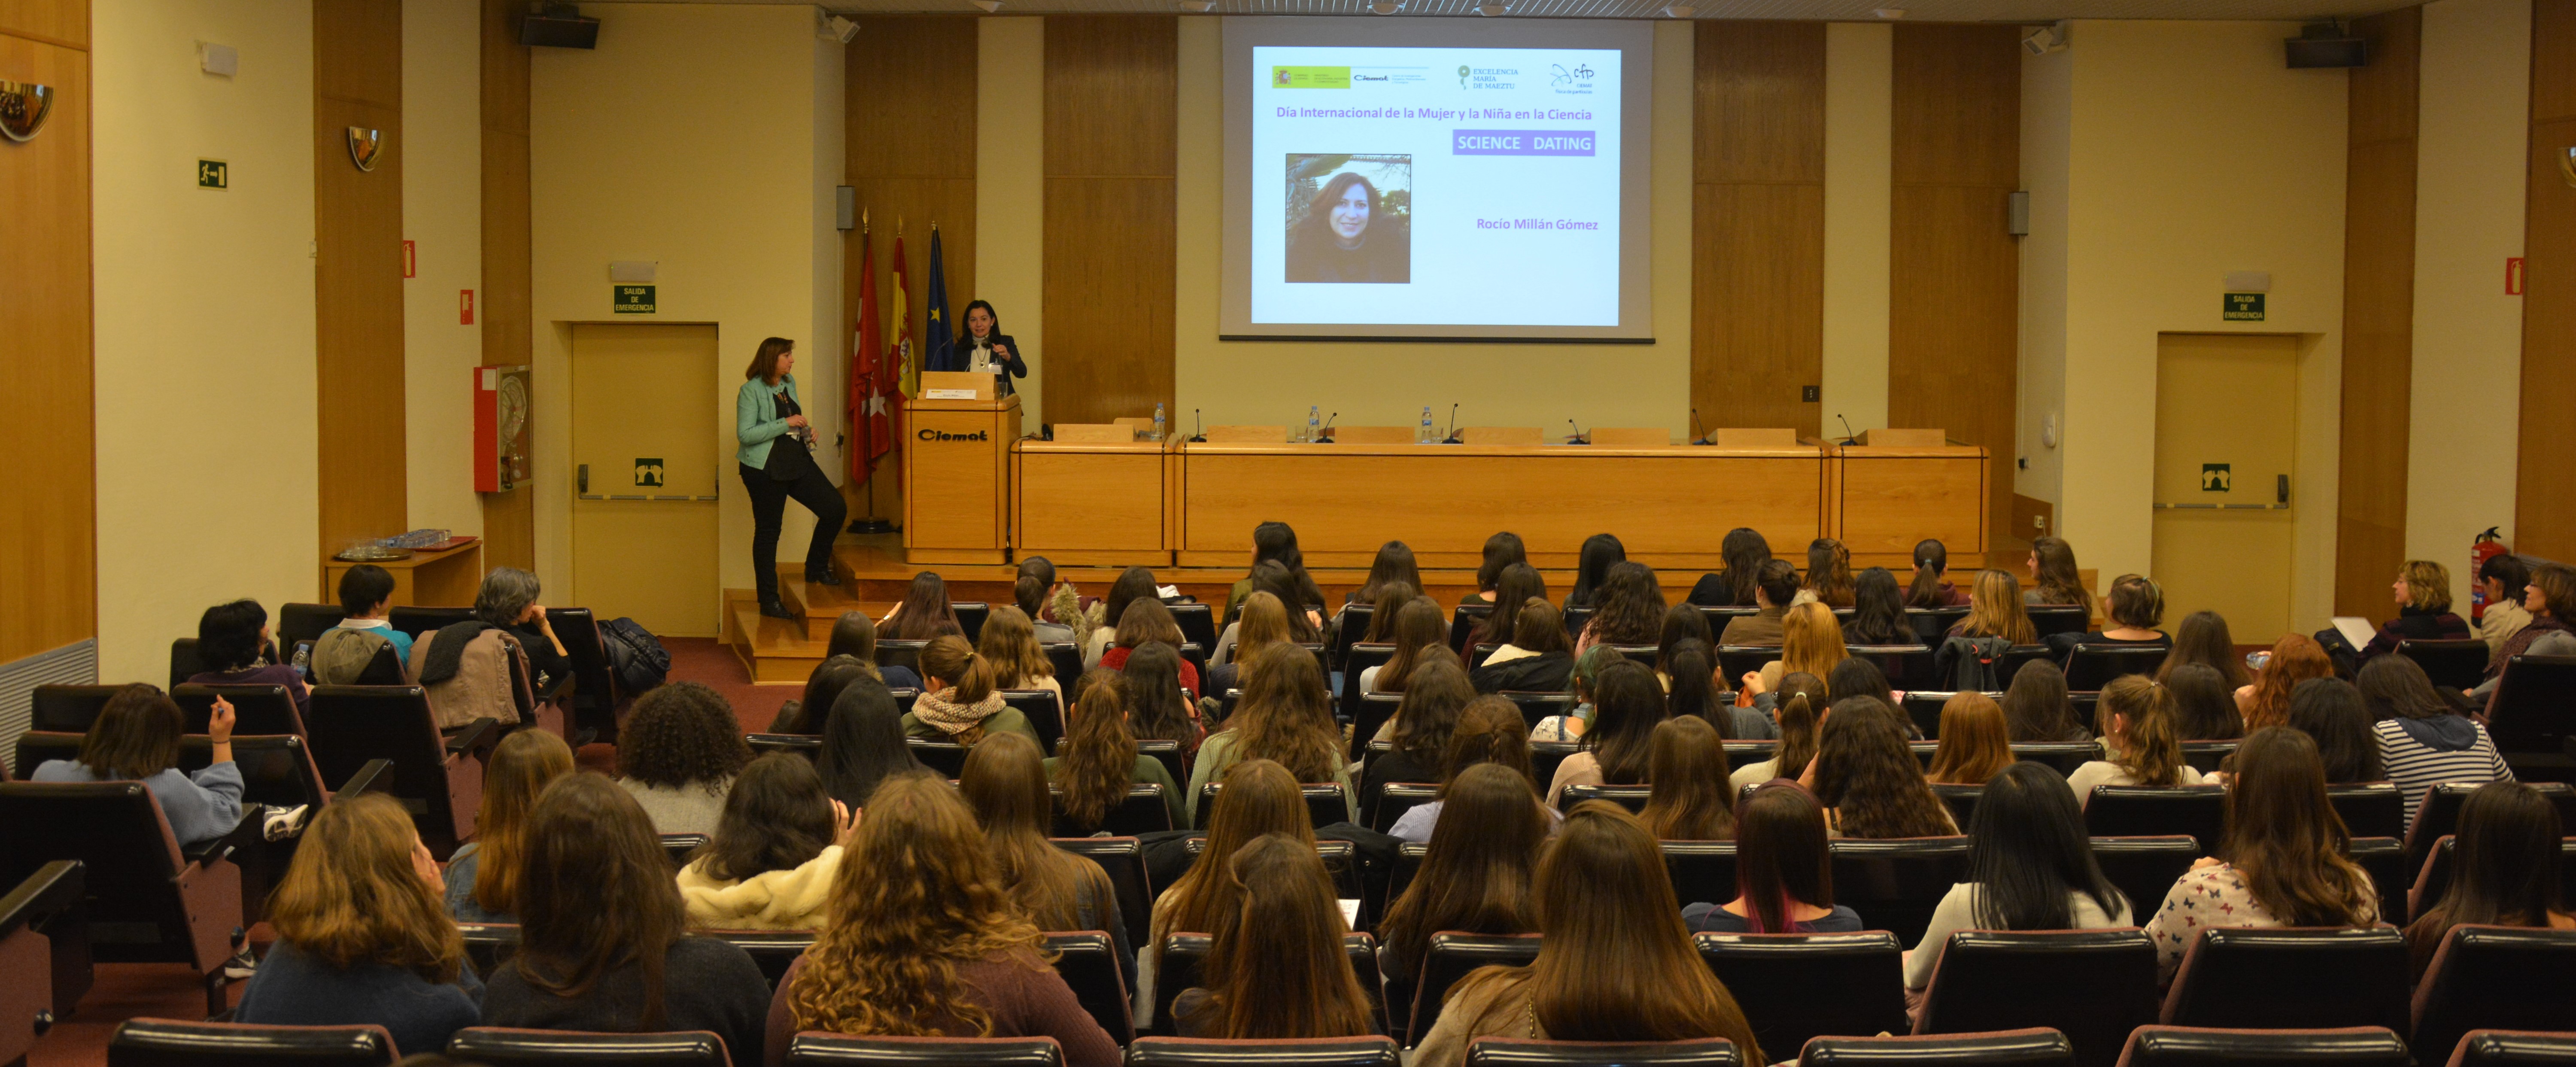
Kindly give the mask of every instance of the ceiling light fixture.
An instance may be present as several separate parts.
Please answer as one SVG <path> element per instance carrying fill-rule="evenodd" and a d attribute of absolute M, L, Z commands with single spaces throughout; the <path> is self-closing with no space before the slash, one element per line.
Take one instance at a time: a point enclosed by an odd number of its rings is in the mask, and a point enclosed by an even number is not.
<path fill-rule="evenodd" d="M 1003 0 L 971 0 L 974 6 L 989 14 L 998 12 L 1003 6 Z"/>
<path fill-rule="evenodd" d="M 1905 18 L 1908 9 L 1903 8 L 1887 7 L 1874 9 L 1874 13 L 1879 19 L 1893 20 Z"/>
<path fill-rule="evenodd" d="M 1696 12 L 1693 6 L 1685 4 L 1669 4 L 1661 9 L 1661 13 L 1667 18 L 1680 19 L 1692 19 Z"/>
<path fill-rule="evenodd" d="M 1216 5 L 1214 0 L 1179 0 L 1178 6 L 1185 11 L 1204 14 L 1213 10 Z"/>
<path fill-rule="evenodd" d="M 1369 6 L 1369 10 L 1378 15 L 1393 15 L 1404 9 L 1401 0 L 1374 0 Z"/>
<path fill-rule="evenodd" d="M 1499 3 L 1484 3 L 1477 5 L 1474 9 L 1477 14 L 1488 17 L 1501 16 L 1509 13 L 1509 8 L 1507 4 Z"/>

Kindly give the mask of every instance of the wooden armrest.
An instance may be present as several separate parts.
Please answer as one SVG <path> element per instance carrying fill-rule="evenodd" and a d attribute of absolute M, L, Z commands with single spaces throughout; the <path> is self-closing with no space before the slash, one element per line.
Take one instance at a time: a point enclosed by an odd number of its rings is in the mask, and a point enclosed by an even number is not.
<path fill-rule="evenodd" d="M 0 936 L 27 926 L 47 915 L 79 903 L 83 898 L 85 882 L 84 865 L 75 859 L 48 862 L 0 899 Z"/>
<path fill-rule="evenodd" d="M 447 735 L 446 751 L 450 757 L 471 754 L 482 754 L 498 744 L 500 725 L 497 720 L 489 717 L 481 717 Z"/>
<path fill-rule="evenodd" d="M 215 838 L 182 848 L 182 856 L 202 869 L 227 860 L 237 853 L 264 841 L 264 826 L 267 810 L 265 804 L 251 803 L 243 806 L 239 821 L 227 832 Z"/>
<path fill-rule="evenodd" d="M 331 799 L 335 802 L 344 796 L 355 796 L 370 792 L 391 792 L 393 785 L 393 765 L 390 759 L 377 758 L 369 761 L 355 772 L 335 790 Z"/>

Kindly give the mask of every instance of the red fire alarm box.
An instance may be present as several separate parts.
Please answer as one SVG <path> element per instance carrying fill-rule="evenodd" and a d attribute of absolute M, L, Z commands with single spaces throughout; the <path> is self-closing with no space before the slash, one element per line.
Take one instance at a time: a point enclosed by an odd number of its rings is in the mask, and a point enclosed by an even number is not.
<path fill-rule="evenodd" d="M 473 448 L 476 492 L 508 492 L 529 480 L 528 448 L 529 368 L 524 365 L 475 367 Z"/>

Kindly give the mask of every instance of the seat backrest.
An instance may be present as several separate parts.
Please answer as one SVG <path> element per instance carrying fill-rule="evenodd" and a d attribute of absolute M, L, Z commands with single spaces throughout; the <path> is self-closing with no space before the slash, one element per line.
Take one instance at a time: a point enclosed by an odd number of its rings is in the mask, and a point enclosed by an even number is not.
<path fill-rule="evenodd" d="M 1561 620 L 1566 628 L 1569 638 L 1579 637 L 1596 609 L 1595 605 L 1581 605 L 1567 606 L 1561 609 Z"/>
<path fill-rule="evenodd" d="M 1533 777 L 1540 783 L 1552 782 L 1555 773 L 1564 760 L 1582 749 L 1582 743 L 1578 741 L 1563 742 L 1531 742 L 1530 749 Z"/>
<path fill-rule="evenodd" d="M 1153 892 L 1141 842 L 1136 837 L 1083 837 L 1079 838 L 1051 838 L 1051 843 L 1062 850 L 1091 859 L 1108 875 L 1124 923 L 1132 939 L 1140 940 L 1150 928 Z"/>
<path fill-rule="evenodd" d="M 1473 600 L 1462 600 L 1454 609 L 1448 640 L 1451 649 L 1463 654 L 1474 631 L 1494 610 L 1493 603 Z"/>
<path fill-rule="evenodd" d="M 2213 785 L 2169 787 L 2129 786 L 2095 786 L 2084 810 L 2087 832 L 2093 836 L 2141 836 L 2187 834 L 2194 837 L 2205 851 L 2215 850 L 2224 838 L 2226 789 Z"/>
<path fill-rule="evenodd" d="M 2074 1067 L 2075 1051 L 2067 1035 L 2054 1028 L 2038 1027 L 1990 1032 L 1871 1037 L 1818 1037 L 1807 1044 L 1800 1058 L 1801 1067 Z"/>
<path fill-rule="evenodd" d="M 2220 770 L 2237 749 L 2239 742 L 2235 740 L 2192 740 L 2180 742 L 2185 763 L 2205 775 Z"/>
<path fill-rule="evenodd" d="M 1919 690 L 1905 692 L 1900 699 L 1902 710 L 1924 739 L 1937 741 L 1940 715 L 1943 707 L 1957 693 L 1950 691 Z"/>
<path fill-rule="evenodd" d="M 2171 888 L 2202 854 L 2197 841 L 2189 835 L 2150 835 L 2146 836 L 2097 836 L 2091 838 L 2092 853 L 2104 876 L 2127 897 L 2133 920 L 2143 922 L 2160 906 Z"/>
<path fill-rule="evenodd" d="M 1526 726 L 1534 728 L 1545 718 L 1570 714 L 1576 704 L 1573 694 L 1564 692 L 1540 692 L 1506 691 L 1498 694 L 1512 701 L 1520 709 Z"/>
<path fill-rule="evenodd" d="M 2379 896 L 2381 915 L 2391 922 L 2404 912 L 2408 893 L 2411 888 L 2410 870 L 2405 864 L 2402 844 L 2398 839 L 2382 837 L 2353 837 L 2345 854 L 2369 875 Z"/>
<path fill-rule="evenodd" d="M 377 1067 L 394 1063 L 398 1052 L 389 1032 L 380 1025 L 286 1026 L 184 1021 L 164 1018 L 135 1018 L 118 1025 L 109 1041 L 106 1060 L 108 1067 L 217 1067 L 292 1064 L 298 1067 Z"/>
<path fill-rule="evenodd" d="M 730 1067 L 729 1052 L 720 1035 L 707 1031 L 624 1033 L 479 1027 L 469 1027 L 451 1036 L 446 1052 L 450 1059 L 493 1067 L 540 1067 L 551 1064 L 598 1064 L 607 1067 Z"/>
<path fill-rule="evenodd" d="M 745 951 L 762 972 L 773 992 L 795 962 L 815 941 L 814 931 L 750 931 L 710 930 L 703 933 L 726 941 Z"/>
<path fill-rule="evenodd" d="M 1335 669 L 1340 669 L 1351 646 L 1365 635 L 1373 620 L 1374 604 L 1362 602 L 1353 602 L 1343 606 L 1337 616 L 1337 622 L 1327 643 L 1328 658 Z"/>
<path fill-rule="evenodd" d="M 2069 690 L 2098 691 L 2110 681 L 2125 675 L 2152 675 L 2168 656 L 2168 649 L 2158 646 L 2116 645 L 2078 643 L 2069 652 L 2064 666 Z"/>
<path fill-rule="evenodd" d="M 2505 665 L 2488 709 L 2488 731 L 2499 752 L 2563 755 L 2566 742 L 2576 735 L 2576 656 L 2514 655 Z"/>
<path fill-rule="evenodd" d="M 2437 687 L 2454 691 L 2472 689 L 2482 682 L 2492 650 L 2483 639 L 2471 637 L 2462 639 L 2401 639 L 2395 648 L 2398 654 L 2415 661 Z"/>
<path fill-rule="evenodd" d="M 1408 1032 L 1415 1044 L 1435 1026 L 1450 989 L 1468 973 L 1482 966 L 1526 967 L 1536 959 L 1541 946 L 1540 934 L 1488 935 L 1441 931 L 1430 936 L 1424 953 L 1414 995 Z"/>
<path fill-rule="evenodd" d="M 1207 603 L 1182 603 L 1165 605 L 1186 642 L 1199 644 L 1203 649 L 1214 649 L 1220 633 L 1212 605 Z"/>
<path fill-rule="evenodd" d="M 1727 624 L 1737 618 L 1754 616 L 1760 611 L 1759 607 L 1752 605 L 1729 605 L 1721 606 L 1697 605 L 1712 635 L 1722 634 Z"/>
<path fill-rule="evenodd" d="M 1075 682 L 1084 674 L 1081 650 L 1079 646 L 1069 642 L 1043 642 L 1039 645 L 1053 667 L 1053 675 L 1065 689 L 1069 700 L 1077 695 L 1074 691 Z"/>
<path fill-rule="evenodd" d="M 1730 646 L 1717 647 L 1718 670 L 1721 677 L 1729 679 L 1737 679 L 1748 673 L 1759 671 L 1767 663 L 1781 658 L 1783 651 L 1779 646 Z"/>
<path fill-rule="evenodd" d="M 2043 644 L 2009 646 L 1992 665 L 1998 686 L 2008 688 L 2020 669 L 2026 664 L 2044 659 L 2054 661 L 2057 657 L 2056 650 Z"/>
<path fill-rule="evenodd" d="M 1166 739 L 1141 739 L 1136 742 L 1140 754 L 1151 756 L 1164 764 L 1165 769 L 1175 783 L 1187 782 L 1189 775 L 1179 741 Z"/>
<path fill-rule="evenodd" d="M 919 672 L 920 668 L 920 655 L 929 642 L 924 640 L 879 639 L 874 650 L 874 660 L 879 667 L 900 666 Z"/>
<path fill-rule="evenodd" d="M 194 637 L 183 637 L 174 640 L 171 645 L 168 686 L 174 688 L 205 669 L 202 658 L 198 650 L 198 639 Z"/>
<path fill-rule="evenodd" d="M 2434 842 L 2457 832 L 2460 811 L 2467 798 L 2485 783 L 2469 782 L 2443 782 L 2429 787 L 2405 836 L 2405 853 L 2409 871 L 2419 870 Z M 2576 786 L 2554 781 L 2525 782 L 2557 807 L 2563 826 L 2576 828 Z"/>
<path fill-rule="evenodd" d="M 1354 706 L 1353 730 L 1346 757 L 1356 763 L 1362 756 L 1369 741 L 1394 717 L 1402 699 L 1401 693 L 1365 693 L 1360 696 Z"/>
<path fill-rule="evenodd" d="M 2091 621 L 2088 609 L 2080 605 L 2034 605 L 2025 607 L 2025 612 L 2032 623 L 2036 635 L 2041 638 L 2060 633 L 2084 633 L 2090 630 Z"/>
<path fill-rule="evenodd" d="M 1123 800 L 1106 810 L 1098 826 L 1077 825 L 1064 809 L 1062 791 L 1053 790 L 1054 812 L 1051 832 L 1058 837 L 1078 837 L 1097 832 L 1120 836 L 1131 836 L 1175 830 L 1165 800 L 1164 785 L 1154 782 L 1133 782 Z"/>
<path fill-rule="evenodd" d="M 1386 1037 L 1371 1035 L 1366 1037 L 1242 1040 L 1195 1039 L 1157 1036 L 1137 1039 L 1127 1050 L 1123 1067 L 1340 1067 L 1400 1067 L 1401 1054 L 1396 1044 Z"/>
<path fill-rule="evenodd" d="M 1933 910 L 1954 884 L 1967 880 L 1968 842 L 1964 836 L 1877 840 L 1839 839 L 1831 843 L 1835 903 L 1855 909 L 1870 929 L 1894 932 L 1906 944 L 1921 940 Z"/>
<path fill-rule="evenodd" d="M 1956 825 L 1964 829 L 1971 826 L 1975 806 L 1981 798 L 1984 786 L 1980 784 L 1930 783 L 1933 791 L 1949 811 Z"/>
<path fill-rule="evenodd" d="M 1697 934 L 1694 941 L 1703 958 L 1740 1005 L 1769 1061 L 1795 1058 L 1811 1038 L 1905 1032 L 1910 1028 L 1904 997 L 1900 942 L 1884 929 L 1852 934 Z M 1831 996 L 1817 996 L 1815 990 L 1834 990 Z"/>
<path fill-rule="evenodd" d="M 2403 797 L 2396 786 L 2391 782 L 2331 783 L 2327 788 L 2330 802 L 2352 836 L 2403 838 L 2406 825 Z"/>
<path fill-rule="evenodd" d="M 1588 800 L 1605 800 L 1619 805 L 1632 813 L 1642 813 L 1648 801 L 1652 787 L 1641 785 L 1617 785 L 1569 784 L 1559 796 L 1558 807 L 1561 812 L 1570 812 L 1574 806 Z"/>
<path fill-rule="evenodd" d="M 219 685 L 185 684 L 173 688 L 170 696 L 180 707 L 186 720 L 186 732 L 200 734 L 208 732 L 215 700 L 219 697 L 232 704 L 235 716 L 234 731 L 238 734 L 302 734 L 307 731 L 292 697 L 283 685 Z"/>
<path fill-rule="evenodd" d="M 757 754 L 766 754 L 774 752 L 787 752 L 801 755 L 809 760 L 818 760 L 822 745 L 822 739 L 819 735 L 752 733 L 744 736 L 745 744 Z"/>
<path fill-rule="evenodd" d="M 1395 652 L 1393 644 L 1360 642 L 1352 645 L 1345 651 L 1342 669 L 1342 689 L 1337 701 L 1337 714 L 1346 721 L 1355 721 L 1360 712 L 1361 698 L 1365 692 L 1360 683 L 1361 676 L 1368 668 L 1384 666 Z"/>
<path fill-rule="evenodd" d="M 441 831 L 453 839 L 469 828 L 454 826 L 445 745 L 422 687 L 317 686 L 311 694 L 310 741 L 314 760 L 325 783 L 342 783 L 372 759 L 391 759 L 394 771 L 388 791 L 409 810 L 426 839 Z"/>
<path fill-rule="evenodd" d="M 969 746 L 907 737 L 907 745 L 913 756 L 934 773 L 953 781 L 961 777 L 964 763 L 970 750 Z"/>
<path fill-rule="evenodd" d="M 125 685 L 95 685 L 46 684 L 35 686 L 31 693 L 30 730 L 86 733 L 110 698 L 124 689 Z M 26 773 L 28 766 L 21 764 L 20 774 Z"/>
<path fill-rule="evenodd" d="M 2059 771 L 2061 775 L 2069 775 L 2083 763 L 2102 758 L 2103 751 L 2096 742 L 2062 742 L 2016 742 L 2009 745 L 2016 760 L 2041 763 Z"/>
<path fill-rule="evenodd" d="M 1777 753 L 1779 743 L 1775 740 L 1736 739 L 1723 741 L 1722 745 L 1731 768 L 1741 768 L 1754 763 L 1773 759 Z"/>
<path fill-rule="evenodd" d="M 2466 1035 L 2452 1053 L 2449 1067 L 2568 1067 L 2576 1064 L 2576 1033 L 2551 1033 L 2503 1030 L 2477 1030 Z"/>
<path fill-rule="evenodd" d="M 1415 807 L 1439 799 L 1440 786 L 1429 783 L 1388 782 L 1381 785 L 1370 828 L 1380 833 L 1389 833 L 1396 822 Z"/>
<path fill-rule="evenodd" d="M 1948 684 L 1946 679 L 1936 679 L 1934 668 L 1936 652 L 1931 645 L 1890 645 L 1886 646 L 1854 645 L 1847 648 L 1850 655 L 1868 660 L 1879 667 L 1884 675 L 1896 689 L 1906 689 L 1922 686 Z"/>
<path fill-rule="evenodd" d="M 1734 841 L 1659 841 L 1659 845 L 1677 901 L 1685 905 L 1696 903 L 1721 904 L 1737 897 L 1737 847 Z"/>
<path fill-rule="evenodd" d="M 2406 914 L 2409 920 L 2421 917 L 2441 902 L 2446 893 L 2456 862 L 2456 836 L 2445 836 L 2431 849 L 2410 889 Z M 2575 911 L 2569 901 L 2576 901 L 2576 838 L 2566 838 L 2561 841 L 2560 855 L 2561 909 Z M 2384 917 L 2395 920 L 2391 913 L 2383 913 Z"/>
<path fill-rule="evenodd" d="M 1654 645 L 1611 645 L 1613 649 L 1631 661 L 1651 669 L 1656 666 L 1658 648 Z"/>
<path fill-rule="evenodd" d="M 2160 1025 L 2141 1027 L 2132 1033 L 2120 1059 L 2123 1067 L 2406 1067 L 2411 1062 L 2407 1044 L 2394 1033 L 2381 1028 L 2362 1027 L 2321 1030 L 2219 1030 Z"/>
<path fill-rule="evenodd" d="M 155 799 L 140 781 L 75 784 L 0 783 L 0 885 L 15 886 L 50 861 L 75 860 L 84 865 L 84 904 L 94 958 L 107 962 L 190 960 L 187 949 L 193 944 L 190 916 L 175 881 L 187 866 Z M 239 921 L 237 916 L 209 916 L 229 929 Z"/>
<path fill-rule="evenodd" d="M 2394 926 L 2347 929 L 2297 928 L 2209 928 L 2189 946 L 2164 1003 L 2161 1021 L 2173 1025 L 2224 1028 L 2330 1028 L 2346 1026 L 2377 1026 L 2400 1030 L 2408 1024 L 2409 965 L 2405 941 Z"/>
<path fill-rule="evenodd" d="M 468 621 L 474 618 L 473 609 L 469 607 L 394 606 L 389 610 L 388 621 L 390 626 L 417 639 L 424 634 L 458 622 Z"/>
<path fill-rule="evenodd" d="M 2429 1050 L 2453 1048 L 2468 1031 L 2482 1029 L 2567 1030 L 2570 1004 L 2576 1004 L 2576 931 L 2460 925 L 2450 930 L 2417 988 L 2413 1006 L 2412 1048 Z"/>
<path fill-rule="evenodd" d="M 1735 1067 L 1743 1061 L 1740 1051 L 1727 1039 L 1714 1037 L 1670 1042 L 1634 1043 L 1533 1040 L 1488 1037 L 1475 1039 L 1469 1044 L 1465 1058 L 1466 1067 Z"/>
<path fill-rule="evenodd" d="M 296 643 L 314 641 L 324 632 L 341 624 L 347 616 L 345 610 L 337 604 L 299 603 L 287 603 L 279 605 L 274 635 L 281 644 L 291 646 Z"/>
<path fill-rule="evenodd" d="M 684 866 L 695 851 L 708 843 L 710 835 L 690 833 L 686 834 L 659 834 L 658 838 L 675 871 Z"/>
<path fill-rule="evenodd" d="M 852 1036 L 814 1032 L 796 1034 L 786 1052 L 784 1062 L 791 1067 L 816 1067 L 820 1065 L 863 1065 L 867 1067 L 1063 1067 L 1063 1050 L 1052 1037 L 1021 1038 Z"/>
<path fill-rule="evenodd" d="M 1135 1039 L 1124 965 L 1109 934 L 1095 931 L 1047 932 L 1042 948 L 1051 957 L 1054 970 L 1064 980 L 1088 1014 L 1122 1047 Z"/>
<path fill-rule="evenodd" d="M 1936 646 L 1946 638 L 1949 629 L 1966 618 L 1971 609 L 1965 605 L 1944 607 L 1907 607 L 1905 612 L 1914 632 L 1922 643 Z"/>
<path fill-rule="evenodd" d="M 593 609 L 585 607 L 548 607 L 548 624 L 563 646 L 573 679 L 572 701 L 576 725 L 596 730 L 598 742 L 614 743 L 617 727 L 615 709 L 624 694 L 620 692 Z"/>
<path fill-rule="evenodd" d="M 990 605 L 985 602 L 951 602 L 951 608 L 958 620 L 965 639 L 971 644 L 979 642 L 981 630 L 990 613 Z"/>
<path fill-rule="evenodd" d="M 1051 752 L 1064 735 L 1064 724 L 1059 701 L 1055 691 L 1042 689 L 999 690 L 1007 707 L 1019 710 L 1037 734 L 1041 753 Z"/>

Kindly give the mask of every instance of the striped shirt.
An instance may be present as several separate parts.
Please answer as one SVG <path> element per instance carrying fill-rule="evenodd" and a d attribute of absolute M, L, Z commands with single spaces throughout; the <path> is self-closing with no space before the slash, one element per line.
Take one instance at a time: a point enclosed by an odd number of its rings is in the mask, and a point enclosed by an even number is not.
<path fill-rule="evenodd" d="M 2406 731 L 2400 719 L 2380 720 L 2373 728 L 2387 779 L 2397 786 L 2403 798 L 2409 829 L 2427 791 L 2435 784 L 2450 782 L 2484 783 L 2501 780 L 2510 781 L 2514 778 L 2483 726 L 2461 718 L 2475 733 L 2474 743 L 2463 749 L 2441 750 L 2420 743 Z"/>

